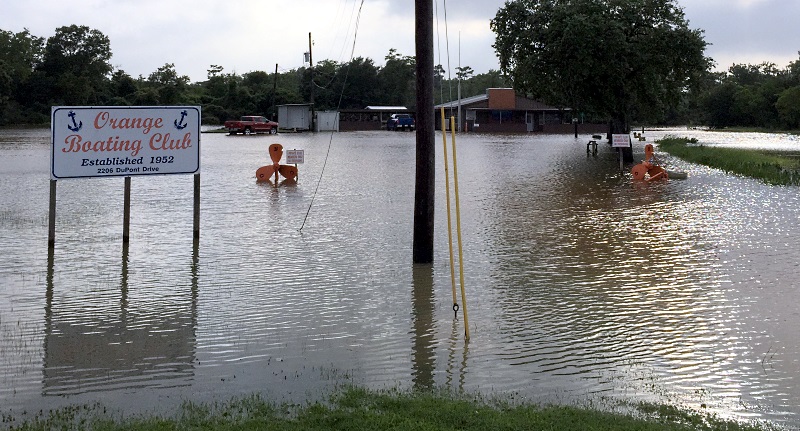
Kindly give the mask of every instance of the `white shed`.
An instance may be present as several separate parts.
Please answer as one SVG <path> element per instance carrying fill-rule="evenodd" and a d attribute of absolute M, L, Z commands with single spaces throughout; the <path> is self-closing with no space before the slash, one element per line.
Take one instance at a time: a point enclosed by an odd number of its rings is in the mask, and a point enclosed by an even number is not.
<path fill-rule="evenodd" d="M 316 125 L 316 132 L 333 131 L 339 132 L 339 111 L 318 111 L 316 114 L 317 118 Z"/>
<path fill-rule="evenodd" d="M 280 129 L 288 129 L 302 131 L 311 130 L 312 119 L 311 106 L 310 104 L 290 104 L 286 105 L 278 105 L 278 121 Z"/>

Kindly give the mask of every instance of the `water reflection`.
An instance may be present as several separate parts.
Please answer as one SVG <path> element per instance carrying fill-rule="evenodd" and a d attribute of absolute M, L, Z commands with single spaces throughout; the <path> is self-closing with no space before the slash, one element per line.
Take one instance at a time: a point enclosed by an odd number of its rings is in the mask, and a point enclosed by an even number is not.
<path fill-rule="evenodd" d="M 337 133 L 328 154 L 329 135 L 294 134 L 252 137 L 204 136 L 200 239 L 192 237 L 192 177 L 157 177 L 132 181 L 131 246 L 121 249 L 122 180 L 66 181 L 60 185 L 56 248 L 47 255 L 48 146 L 45 137 L 0 131 L 0 286 L 0 406 L 33 411 L 63 402 L 104 401 L 126 412 L 166 409 L 184 399 L 214 401 L 256 391 L 280 401 L 300 402 L 325 396 L 323 391 L 346 380 L 372 387 L 448 388 L 549 403 L 624 399 L 662 401 L 738 417 L 757 417 L 798 423 L 800 398 L 796 262 L 800 261 L 797 188 L 774 187 L 658 155 L 677 169 L 689 172 L 689 180 L 655 184 L 632 184 L 608 146 L 601 146 L 596 157 L 585 157 L 586 140 L 560 136 L 460 136 L 458 153 L 466 288 L 470 309 L 471 342 L 465 343 L 463 322 L 453 313 L 442 169 L 437 171 L 435 262 L 428 267 L 411 265 L 415 147 L 412 134 Z M 277 140 L 287 148 L 305 148 L 306 159 L 297 184 L 256 184 L 253 172 L 267 160 L 267 147 Z"/>
<path fill-rule="evenodd" d="M 190 384 L 194 372 L 195 350 L 195 333 L 197 322 L 197 242 L 192 253 L 192 281 L 190 290 L 176 293 L 170 298 L 150 298 L 141 302 L 137 291 L 132 304 L 129 295 L 129 246 L 124 242 L 122 250 L 117 308 L 112 305 L 111 290 L 102 285 L 100 294 L 76 295 L 58 290 L 69 290 L 67 284 L 54 283 L 55 248 L 48 247 L 48 261 L 43 352 L 42 394 L 46 396 L 74 394 L 109 390 L 116 388 L 139 388 L 180 386 Z"/>
<path fill-rule="evenodd" d="M 433 370 L 435 370 L 435 343 L 434 310 L 435 298 L 433 292 L 433 267 L 428 264 L 414 264 L 413 269 L 412 315 L 413 344 L 412 348 L 413 356 L 412 360 L 413 368 L 412 379 L 415 390 L 431 390 L 434 386 Z"/>

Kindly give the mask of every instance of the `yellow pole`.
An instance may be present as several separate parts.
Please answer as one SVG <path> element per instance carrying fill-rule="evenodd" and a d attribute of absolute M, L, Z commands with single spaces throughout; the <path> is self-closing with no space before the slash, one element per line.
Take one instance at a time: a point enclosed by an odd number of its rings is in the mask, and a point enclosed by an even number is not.
<path fill-rule="evenodd" d="M 443 151 L 444 165 L 446 184 L 446 199 L 448 231 L 449 253 L 453 303 L 453 309 L 456 314 L 458 310 L 455 275 L 452 231 L 451 212 L 449 176 L 447 149 L 447 140 L 445 114 L 444 106 L 441 110 L 442 137 L 443 141 Z"/>
<path fill-rule="evenodd" d="M 453 164 L 454 186 L 456 210 L 456 218 L 458 245 L 460 279 L 462 303 L 465 329 L 465 339 L 469 340 L 470 336 L 468 319 L 467 306 L 464 284 L 463 259 L 463 252 L 461 231 L 460 216 L 459 194 L 458 187 L 457 161 L 456 152 L 455 125 L 455 119 L 452 115 L 450 118 L 453 155 Z"/>

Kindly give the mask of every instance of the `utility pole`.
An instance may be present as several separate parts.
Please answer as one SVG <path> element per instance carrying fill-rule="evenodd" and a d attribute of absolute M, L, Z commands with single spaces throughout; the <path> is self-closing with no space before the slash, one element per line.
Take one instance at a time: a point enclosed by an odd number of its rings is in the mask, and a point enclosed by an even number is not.
<path fill-rule="evenodd" d="M 315 129 L 314 102 L 315 104 L 314 95 L 315 91 L 314 76 L 313 60 L 312 47 L 312 35 L 309 31 L 309 64 L 311 80 L 310 83 L 311 88 L 310 91 L 311 115 L 311 130 L 314 131 Z"/>
<path fill-rule="evenodd" d="M 458 122 L 457 124 L 456 131 L 460 132 L 462 131 L 461 127 L 463 122 L 462 117 L 462 109 L 461 84 L 462 80 L 461 71 L 461 33 L 459 30 L 458 58 L 459 64 L 459 73 L 457 76 L 458 81 L 457 91 L 458 104 L 457 117 Z"/>
<path fill-rule="evenodd" d="M 278 70 L 278 63 L 276 63 L 275 70 L 273 86 L 272 101 L 272 109 L 274 109 L 273 113 L 271 114 L 276 115 L 277 108 L 276 104 L 277 98 L 277 92 Z M 272 119 L 273 120 L 277 121 L 277 119 L 274 115 Z"/>
<path fill-rule="evenodd" d="M 416 173 L 413 248 L 413 263 L 433 263 L 435 175 L 435 148 L 434 97 L 433 12 L 433 0 L 415 0 L 416 90 Z"/>

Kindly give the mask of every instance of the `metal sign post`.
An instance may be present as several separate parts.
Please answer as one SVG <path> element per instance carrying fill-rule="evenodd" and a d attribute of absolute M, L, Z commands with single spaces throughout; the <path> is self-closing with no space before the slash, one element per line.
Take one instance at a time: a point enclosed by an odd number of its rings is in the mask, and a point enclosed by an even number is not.
<path fill-rule="evenodd" d="M 304 164 L 304 150 L 292 149 L 294 150 L 286 150 L 286 160 L 287 164 L 294 164 L 296 169 L 298 164 Z M 295 180 L 299 181 L 299 169 Z"/>
<path fill-rule="evenodd" d="M 612 147 L 618 149 L 619 153 L 620 166 L 620 170 L 624 171 L 623 148 L 627 148 L 631 146 L 630 135 L 628 134 L 612 134 Z"/>

